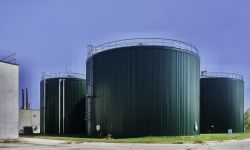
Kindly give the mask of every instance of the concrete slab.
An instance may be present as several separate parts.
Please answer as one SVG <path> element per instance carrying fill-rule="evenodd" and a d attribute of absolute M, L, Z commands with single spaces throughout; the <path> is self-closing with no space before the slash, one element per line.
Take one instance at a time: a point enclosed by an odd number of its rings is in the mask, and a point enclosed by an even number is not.
<path fill-rule="evenodd" d="M 250 144 L 250 139 L 240 140 L 235 140 L 220 142 L 210 142 L 202 144 L 194 144 L 190 143 L 180 144 L 152 144 L 130 143 L 79 143 L 56 140 L 39 139 L 33 138 L 20 138 L 20 142 L 16 143 L 0 143 L 0 149 L 4 149 L 27 150 L 35 149 L 42 150 L 44 149 L 49 150 L 84 150 L 118 150 L 116 149 L 123 150 L 177 150 L 230 150 L 249 150 Z"/>

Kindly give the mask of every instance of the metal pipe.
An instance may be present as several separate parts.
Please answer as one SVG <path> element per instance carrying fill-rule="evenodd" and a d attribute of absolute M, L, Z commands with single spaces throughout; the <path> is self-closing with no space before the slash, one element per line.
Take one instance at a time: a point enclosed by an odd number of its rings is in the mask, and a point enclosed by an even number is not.
<path fill-rule="evenodd" d="M 64 127 L 65 113 L 65 79 L 63 79 L 63 134 L 64 132 Z"/>
<path fill-rule="evenodd" d="M 29 101 L 28 92 L 28 88 L 26 86 L 26 110 L 29 110 Z"/>
<path fill-rule="evenodd" d="M 44 135 L 45 133 L 45 124 L 46 126 L 45 121 L 45 113 L 46 115 L 45 110 L 46 110 L 45 107 L 46 101 L 45 103 L 46 95 L 46 73 L 44 73 L 44 123 L 43 121 L 44 125 Z"/>
<path fill-rule="evenodd" d="M 61 101 L 60 103 L 61 99 L 61 90 L 60 86 L 61 88 L 61 83 L 62 79 L 59 79 L 59 132 L 58 132 L 60 135 L 60 124 L 61 114 L 60 109 Z"/>
<path fill-rule="evenodd" d="M 24 109 L 24 104 L 25 106 L 24 101 L 25 101 L 24 98 L 24 89 L 22 87 L 22 104 L 21 109 Z"/>

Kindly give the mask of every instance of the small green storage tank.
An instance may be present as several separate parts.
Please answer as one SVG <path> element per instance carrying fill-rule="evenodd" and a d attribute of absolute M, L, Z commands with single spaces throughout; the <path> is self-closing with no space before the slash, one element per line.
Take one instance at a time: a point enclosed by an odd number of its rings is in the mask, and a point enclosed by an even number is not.
<path fill-rule="evenodd" d="M 180 135 L 195 135 L 199 134 L 199 110 L 200 60 L 198 51 L 194 46 L 180 41 L 165 39 L 152 39 L 138 38 L 136 39 L 129 39 L 112 42 L 97 46 L 89 46 L 89 56 L 86 63 L 87 67 L 87 100 L 86 104 L 87 116 L 87 132 L 89 136 L 107 135 L 111 134 L 114 137 L 159 136 L 171 135 L 175 136 Z"/>
<path fill-rule="evenodd" d="M 201 133 L 226 133 L 231 132 L 230 130 L 231 128 L 233 133 L 239 133 L 244 132 L 243 115 L 244 117 L 244 83 L 242 75 L 227 73 L 211 73 L 203 72 L 201 78 L 200 87 L 201 87 L 200 91 L 201 97 L 200 105 L 201 111 L 200 117 L 201 125 Z"/>
<path fill-rule="evenodd" d="M 83 75 L 69 72 L 63 73 L 55 74 L 45 73 L 41 82 L 40 83 L 40 103 L 41 119 L 40 121 L 41 133 L 48 134 L 82 134 L 86 133 L 85 113 L 86 81 Z"/>

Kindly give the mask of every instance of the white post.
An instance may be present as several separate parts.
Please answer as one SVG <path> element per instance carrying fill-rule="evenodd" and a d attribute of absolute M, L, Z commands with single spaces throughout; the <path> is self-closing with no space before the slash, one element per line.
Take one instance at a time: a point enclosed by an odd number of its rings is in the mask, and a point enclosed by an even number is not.
<path fill-rule="evenodd" d="M 64 126 L 65 112 L 65 79 L 63 79 L 63 134 L 64 132 Z"/>
<path fill-rule="evenodd" d="M 62 79 L 59 79 L 59 135 L 60 133 L 60 120 L 61 116 L 60 113 L 61 115 L 60 110 L 60 106 L 61 102 L 60 104 L 61 96 L 61 90 L 60 86 L 61 88 L 61 83 Z"/>

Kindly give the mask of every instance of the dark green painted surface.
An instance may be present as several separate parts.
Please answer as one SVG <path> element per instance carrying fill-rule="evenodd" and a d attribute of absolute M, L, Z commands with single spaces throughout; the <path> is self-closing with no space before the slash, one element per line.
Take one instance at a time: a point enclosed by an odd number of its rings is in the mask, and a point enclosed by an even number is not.
<path fill-rule="evenodd" d="M 90 84 L 90 71 L 93 70 L 93 96 L 90 105 L 87 110 L 90 115 L 87 122 L 88 130 L 88 134 L 92 136 L 99 134 L 96 130 L 96 124 L 101 126 L 101 133 L 105 135 L 110 133 L 115 137 L 125 137 L 157 135 L 195 135 L 200 133 L 194 131 L 194 123 L 197 122 L 199 126 L 199 85 L 200 79 L 199 75 L 200 67 L 200 60 L 198 55 L 188 52 L 184 52 L 174 48 L 159 46 L 134 46 L 114 49 L 97 53 L 87 60 L 87 85 Z M 93 59 L 93 68 L 90 68 L 91 59 Z"/>
<path fill-rule="evenodd" d="M 227 133 L 228 129 L 232 129 L 236 133 L 244 131 L 243 123 L 244 107 L 244 80 L 239 80 L 227 78 L 201 78 L 201 112 L 201 133 L 209 133 L 209 131 L 212 133 Z M 212 124 L 214 127 L 212 128 Z"/>
<path fill-rule="evenodd" d="M 59 79 L 65 79 L 65 123 L 65 127 L 64 134 L 75 133 L 79 134 L 82 133 L 86 133 L 85 112 L 85 97 L 86 89 L 85 87 L 86 81 L 82 79 L 74 78 L 54 78 L 50 79 L 46 79 L 46 98 L 45 123 L 45 134 L 57 134 L 59 131 Z M 41 129 L 42 134 L 44 131 L 44 94 L 43 95 L 44 88 L 44 83 L 45 82 L 41 81 L 40 85 L 41 105 L 40 103 L 41 109 L 41 123 L 40 121 Z M 60 122 L 61 133 L 63 133 L 63 82 L 61 82 L 61 103 L 60 107 L 61 115 L 61 124 Z"/>

